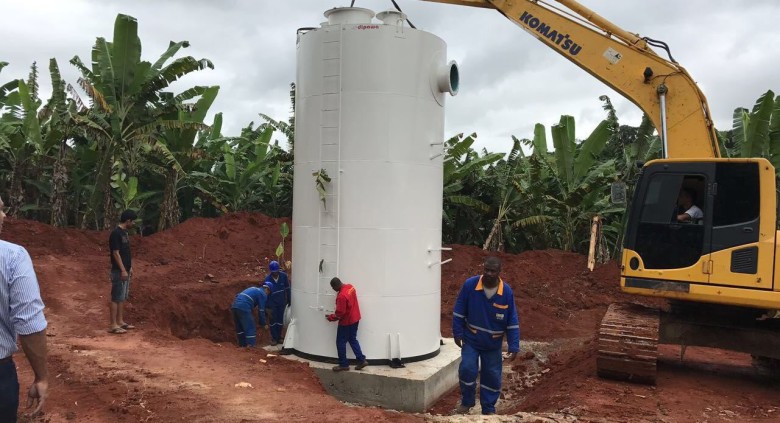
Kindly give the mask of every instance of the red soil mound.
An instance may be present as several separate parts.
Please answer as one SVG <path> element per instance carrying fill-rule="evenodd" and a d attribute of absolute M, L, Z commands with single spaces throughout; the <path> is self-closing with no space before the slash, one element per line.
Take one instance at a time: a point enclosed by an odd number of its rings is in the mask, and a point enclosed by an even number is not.
<path fill-rule="evenodd" d="M 276 258 L 274 253 L 281 239 L 279 232 L 280 225 L 290 219 L 274 219 L 258 213 L 236 213 L 213 219 L 197 218 L 188 220 L 172 229 L 146 237 L 131 235 L 134 269 L 134 278 L 131 284 L 131 301 L 127 303 L 128 314 L 135 322 L 146 323 L 181 338 L 201 337 L 215 341 L 232 341 L 234 332 L 229 307 L 236 293 L 262 279 L 269 261 Z M 85 231 L 74 229 L 58 229 L 35 221 L 13 220 L 6 223 L 2 234 L 4 239 L 25 246 L 33 257 L 52 256 L 60 261 L 63 269 L 78 261 L 87 264 L 87 273 L 76 276 L 85 283 L 104 283 L 108 294 L 108 231 Z M 55 297 L 47 300 L 47 306 L 56 308 L 59 300 Z M 290 256 L 289 238 L 285 255 Z"/>
<path fill-rule="evenodd" d="M 593 273 L 586 269 L 586 258 L 578 254 L 552 250 L 524 252 L 518 255 L 498 254 L 503 263 L 501 275 L 502 279 L 513 287 L 519 314 L 523 339 L 546 340 L 560 338 L 591 335 L 596 327 L 608 305 L 621 297 L 619 289 L 619 270 L 614 262 L 598 267 Z M 491 254 L 476 247 L 452 246 L 453 251 L 444 254 L 453 261 L 444 265 L 442 276 L 442 333 L 446 336 L 451 336 L 452 309 L 461 286 L 466 278 L 481 273 L 483 260 Z"/>
<path fill-rule="evenodd" d="M 131 237 L 135 271 L 127 317 L 141 329 L 134 333 L 161 358 L 154 359 L 135 353 L 132 345 L 113 345 L 127 339 L 106 336 L 108 277 L 107 232 L 52 228 L 48 225 L 22 220 L 8 220 L 1 238 L 24 245 L 32 254 L 53 328 L 51 373 L 66 375 L 52 383 L 57 393 L 50 406 L 67 418 L 96 414 L 80 421 L 136 421 L 149 415 L 143 406 L 153 404 L 163 422 L 179 418 L 197 397 L 205 417 L 214 404 L 230 404 L 235 389 L 231 383 L 218 382 L 242 371 L 246 357 L 253 357 L 253 371 L 264 372 L 270 364 L 232 348 L 233 328 L 228 307 L 237 292 L 262 278 L 280 240 L 279 226 L 288 219 L 275 219 L 255 213 L 237 213 L 214 219 L 191 219 L 173 229 L 147 237 Z M 498 255 L 503 260 L 502 277 L 515 291 L 523 340 L 553 341 L 560 349 L 544 359 L 531 355 L 512 364 L 501 394 L 513 405 L 503 411 L 570 411 L 589 421 L 588 415 L 620 421 L 648 421 L 664 415 L 659 421 L 682 421 L 733 416 L 772 420 L 777 410 L 769 406 L 777 392 L 748 375 L 745 357 L 713 352 L 688 352 L 692 359 L 706 363 L 693 368 L 674 363 L 676 350 L 665 350 L 666 361 L 659 365 L 659 388 L 655 389 L 599 380 L 595 375 L 594 345 L 592 338 L 608 304 L 618 301 L 652 302 L 619 293 L 617 264 L 613 262 L 587 272 L 585 258 L 576 254 L 551 250 Z M 103 370 L 91 368 L 88 354 L 74 361 L 73 352 L 98 348 L 121 352 L 126 360 L 137 360 L 141 371 L 154 364 L 162 376 L 177 380 L 181 357 L 195 357 L 203 364 L 192 370 L 204 374 L 213 390 L 208 396 L 194 396 L 189 391 L 177 394 L 162 385 L 129 415 L 117 414 L 112 394 L 100 393 L 104 378 L 115 389 L 127 389 L 116 381 L 108 361 Z M 274 409 L 289 414 L 300 404 L 307 404 L 318 413 L 351 412 L 353 421 L 383 420 L 394 416 L 367 409 L 346 410 L 333 403 L 320 410 L 324 394 L 313 376 L 302 366 L 282 360 L 274 365 L 274 373 L 262 373 L 262 380 L 275 387 L 278 396 L 286 396 L 290 407 Z M 451 337 L 452 306 L 464 279 L 481 272 L 483 260 L 489 254 L 475 247 L 454 246 L 443 257 L 454 259 L 442 268 L 442 336 Z M 458 399 L 457 388 L 435 405 L 433 412 L 448 412 Z M 731 363 L 722 376 L 709 361 Z M 72 411 L 73 403 L 89 404 L 89 410 Z M 311 412 L 299 419 L 322 420 Z M 216 345 L 201 339 L 182 341 L 176 339 L 203 338 L 224 344 Z M 178 394 L 189 399 L 177 405 Z M 283 383 L 294 380 L 298 385 L 284 387 Z M 286 245 L 286 256 L 290 258 L 290 242 Z M 398 414 L 401 421 L 413 416 Z M 241 421 L 234 418 L 213 421 Z"/>

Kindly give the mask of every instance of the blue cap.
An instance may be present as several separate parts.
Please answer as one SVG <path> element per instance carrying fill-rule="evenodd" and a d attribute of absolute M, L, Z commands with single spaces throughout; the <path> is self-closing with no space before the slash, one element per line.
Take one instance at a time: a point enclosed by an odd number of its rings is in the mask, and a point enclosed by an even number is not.
<path fill-rule="evenodd" d="M 269 289 L 269 290 L 273 291 L 273 284 L 270 282 L 266 282 L 260 287 L 268 287 Z"/>
<path fill-rule="evenodd" d="M 277 272 L 280 270 L 280 266 L 278 262 L 276 261 L 271 261 L 269 265 L 269 270 L 272 272 Z"/>

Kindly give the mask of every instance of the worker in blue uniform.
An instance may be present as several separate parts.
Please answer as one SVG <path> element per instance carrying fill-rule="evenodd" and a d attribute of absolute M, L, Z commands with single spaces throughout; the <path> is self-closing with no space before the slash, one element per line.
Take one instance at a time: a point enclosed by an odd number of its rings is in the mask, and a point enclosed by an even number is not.
<path fill-rule="evenodd" d="M 270 285 L 263 285 L 259 287 L 255 286 L 246 289 L 237 295 L 233 302 L 231 307 L 236 330 L 237 340 L 240 347 L 256 347 L 256 329 L 252 312 L 253 308 L 257 307 L 260 326 L 265 329 L 269 329 L 266 322 L 265 309 L 267 298 L 271 292 Z"/>
<path fill-rule="evenodd" d="M 285 272 L 280 271 L 280 264 L 276 261 L 270 261 L 269 266 L 270 274 L 265 278 L 264 282 L 270 282 L 273 286 L 269 300 L 269 304 L 271 311 L 271 322 L 270 327 L 271 341 L 271 345 L 276 345 L 282 342 L 282 331 L 284 324 L 284 315 L 285 307 L 291 304 L 289 278 Z"/>
<path fill-rule="evenodd" d="M 459 378 L 461 393 L 461 402 L 455 413 L 466 414 L 475 404 L 477 374 L 481 362 L 480 381 L 480 403 L 482 407 L 482 414 L 495 414 L 495 405 L 501 392 L 502 362 L 502 342 L 506 333 L 509 352 L 505 359 L 514 360 L 519 352 L 520 329 L 512 288 L 500 278 L 501 262 L 497 257 L 488 257 L 484 263 L 484 273 L 467 279 L 459 292 L 453 312 L 453 336 L 456 344 L 462 349 L 461 354 L 462 359 L 459 368 Z"/>

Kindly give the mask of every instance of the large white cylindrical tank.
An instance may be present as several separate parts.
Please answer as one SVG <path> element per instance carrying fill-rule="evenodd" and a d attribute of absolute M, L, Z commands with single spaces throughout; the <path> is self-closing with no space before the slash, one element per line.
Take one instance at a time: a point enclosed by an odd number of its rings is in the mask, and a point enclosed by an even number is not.
<path fill-rule="evenodd" d="M 299 31 L 297 47 L 296 109 L 294 157 L 292 318 L 284 345 L 301 355 L 317 358 L 336 358 L 336 324 L 326 321 L 325 315 L 335 309 L 335 293 L 328 284 L 334 275 L 356 288 L 362 316 L 357 336 L 369 361 L 378 362 L 399 358 L 409 362 L 437 355 L 440 345 L 440 290 L 444 97 L 457 92 L 458 72 L 456 64 L 446 61 L 446 45 L 438 36 L 405 26 L 405 16 L 398 12 L 382 12 L 375 21 L 373 11 L 360 8 L 335 8 L 324 13 L 329 20 L 316 29 Z M 315 176 L 322 171 L 331 179 L 318 189 Z"/>

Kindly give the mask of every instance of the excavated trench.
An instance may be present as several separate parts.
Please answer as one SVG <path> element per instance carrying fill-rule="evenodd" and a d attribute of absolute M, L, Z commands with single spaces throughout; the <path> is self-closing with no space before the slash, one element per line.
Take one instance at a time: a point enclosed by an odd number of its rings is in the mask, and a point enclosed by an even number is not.
<path fill-rule="evenodd" d="M 183 340 L 197 338 L 204 338 L 216 343 L 235 342 L 234 324 L 230 307 L 236 295 L 244 289 L 253 285 L 253 281 L 243 280 L 227 282 L 196 282 L 183 286 L 177 286 L 156 292 L 139 293 L 139 298 L 135 300 L 135 314 L 155 325 L 160 330 L 169 332 L 174 336 Z"/>

